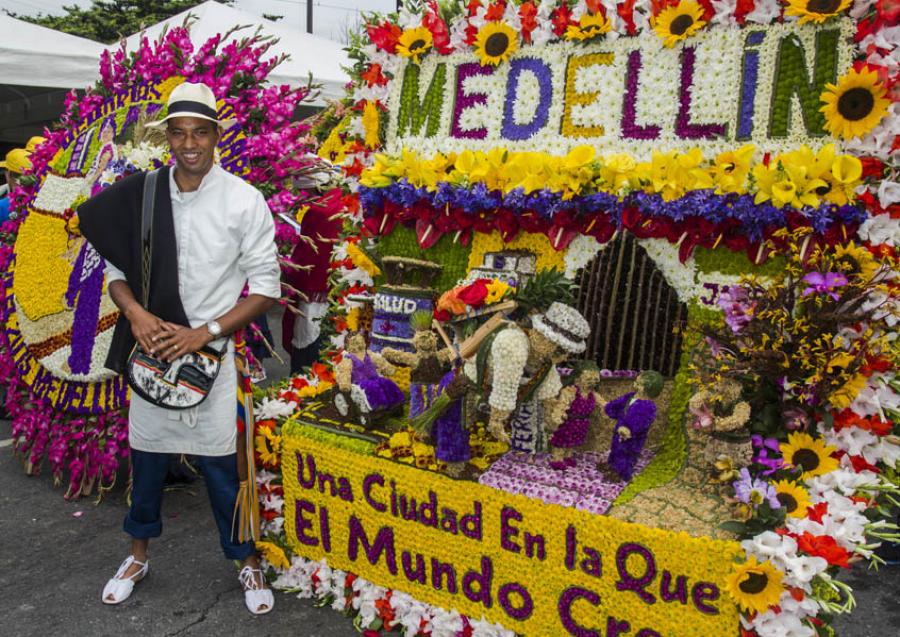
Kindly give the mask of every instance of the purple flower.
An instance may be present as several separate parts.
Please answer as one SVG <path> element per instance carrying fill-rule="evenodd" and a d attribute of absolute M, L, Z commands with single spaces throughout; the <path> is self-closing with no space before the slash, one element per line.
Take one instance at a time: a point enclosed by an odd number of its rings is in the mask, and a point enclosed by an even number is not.
<path fill-rule="evenodd" d="M 758 449 L 758 453 L 752 458 L 752 462 L 768 467 L 761 473 L 764 475 L 770 475 L 781 469 L 784 465 L 783 460 L 780 456 L 780 444 L 778 440 L 774 438 L 764 438 L 758 434 L 753 434 L 751 440 L 754 448 Z M 776 454 L 770 458 L 770 453 Z"/>
<path fill-rule="evenodd" d="M 782 507 L 778 500 L 775 488 L 764 480 L 752 478 L 746 466 L 740 470 L 740 480 L 734 482 L 735 496 L 737 500 L 743 503 L 748 504 L 756 508 L 765 501 L 774 509 Z"/>
<path fill-rule="evenodd" d="M 848 280 L 843 274 L 834 272 L 828 272 L 823 274 L 819 272 L 812 272 L 803 277 L 803 281 L 810 285 L 802 291 L 802 296 L 805 297 L 814 294 L 828 294 L 835 301 L 839 300 L 839 294 L 833 290 L 847 284 Z"/>
<path fill-rule="evenodd" d="M 807 413 L 803 410 L 799 408 L 793 408 L 783 412 L 783 425 L 790 431 L 801 430 L 805 430 L 809 423 L 809 419 Z"/>
<path fill-rule="evenodd" d="M 752 311 L 755 304 L 750 303 L 746 289 L 740 286 L 728 286 L 723 288 L 717 301 L 717 303 L 724 313 L 726 323 L 734 333 L 740 332 L 752 319 Z"/>

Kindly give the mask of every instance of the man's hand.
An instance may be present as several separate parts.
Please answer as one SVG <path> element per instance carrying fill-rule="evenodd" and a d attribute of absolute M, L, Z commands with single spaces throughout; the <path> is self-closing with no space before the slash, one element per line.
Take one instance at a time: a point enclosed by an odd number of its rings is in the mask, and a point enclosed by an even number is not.
<path fill-rule="evenodd" d="M 155 351 L 159 349 L 159 342 L 163 334 L 167 333 L 171 329 L 170 324 L 164 321 L 135 304 L 131 312 L 126 314 L 131 326 L 132 333 L 142 349 L 151 355 L 154 355 Z"/>
<path fill-rule="evenodd" d="M 159 358 L 164 361 L 170 362 L 188 353 L 199 350 L 213 340 L 205 324 L 197 328 L 192 328 L 166 323 L 168 330 L 157 337 L 154 343 Z"/>

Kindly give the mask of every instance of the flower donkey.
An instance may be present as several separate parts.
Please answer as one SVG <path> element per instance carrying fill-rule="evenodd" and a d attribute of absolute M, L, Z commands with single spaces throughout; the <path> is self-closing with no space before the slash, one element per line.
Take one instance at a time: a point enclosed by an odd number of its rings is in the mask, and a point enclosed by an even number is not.
<path fill-rule="evenodd" d="M 395 373 L 396 368 L 379 354 L 368 350 L 363 333 L 357 332 L 350 335 L 341 361 L 335 366 L 335 377 L 338 391 L 334 398 L 335 406 L 342 416 L 348 416 L 352 410 L 361 425 L 368 426 L 384 416 L 396 413 L 406 401 L 404 394 L 394 381 L 386 377 Z"/>
<path fill-rule="evenodd" d="M 656 371 L 648 370 L 638 375 L 635 381 L 636 392 L 630 392 L 606 404 L 605 413 L 616 421 L 610 450 L 607 461 L 608 466 L 625 482 L 633 477 L 640 454 L 646 442 L 650 428 L 656 418 L 657 408 L 653 400 L 661 393 L 664 381 L 662 375 Z"/>

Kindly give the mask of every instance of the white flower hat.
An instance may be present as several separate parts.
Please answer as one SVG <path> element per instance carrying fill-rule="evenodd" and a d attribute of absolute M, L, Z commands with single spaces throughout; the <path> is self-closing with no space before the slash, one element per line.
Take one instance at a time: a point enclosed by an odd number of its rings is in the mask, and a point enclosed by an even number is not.
<path fill-rule="evenodd" d="M 536 315 L 532 318 L 532 326 L 550 340 L 572 354 L 579 354 L 584 352 L 586 348 L 586 340 L 590 333 L 590 325 L 580 313 L 574 308 L 559 302 L 553 302 L 545 313 Z"/>

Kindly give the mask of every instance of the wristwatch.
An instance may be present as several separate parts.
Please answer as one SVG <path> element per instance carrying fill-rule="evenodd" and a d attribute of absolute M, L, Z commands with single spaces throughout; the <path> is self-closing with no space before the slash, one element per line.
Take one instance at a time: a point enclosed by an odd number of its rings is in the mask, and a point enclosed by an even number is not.
<path fill-rule="evenodd" d="M 219 323 L 213 320 L 214 321 L 210 321 L 206 324 L 208 333 L 213 337 L 213 339 L 219 338 L 222 334 L 222 329 Z"/>

